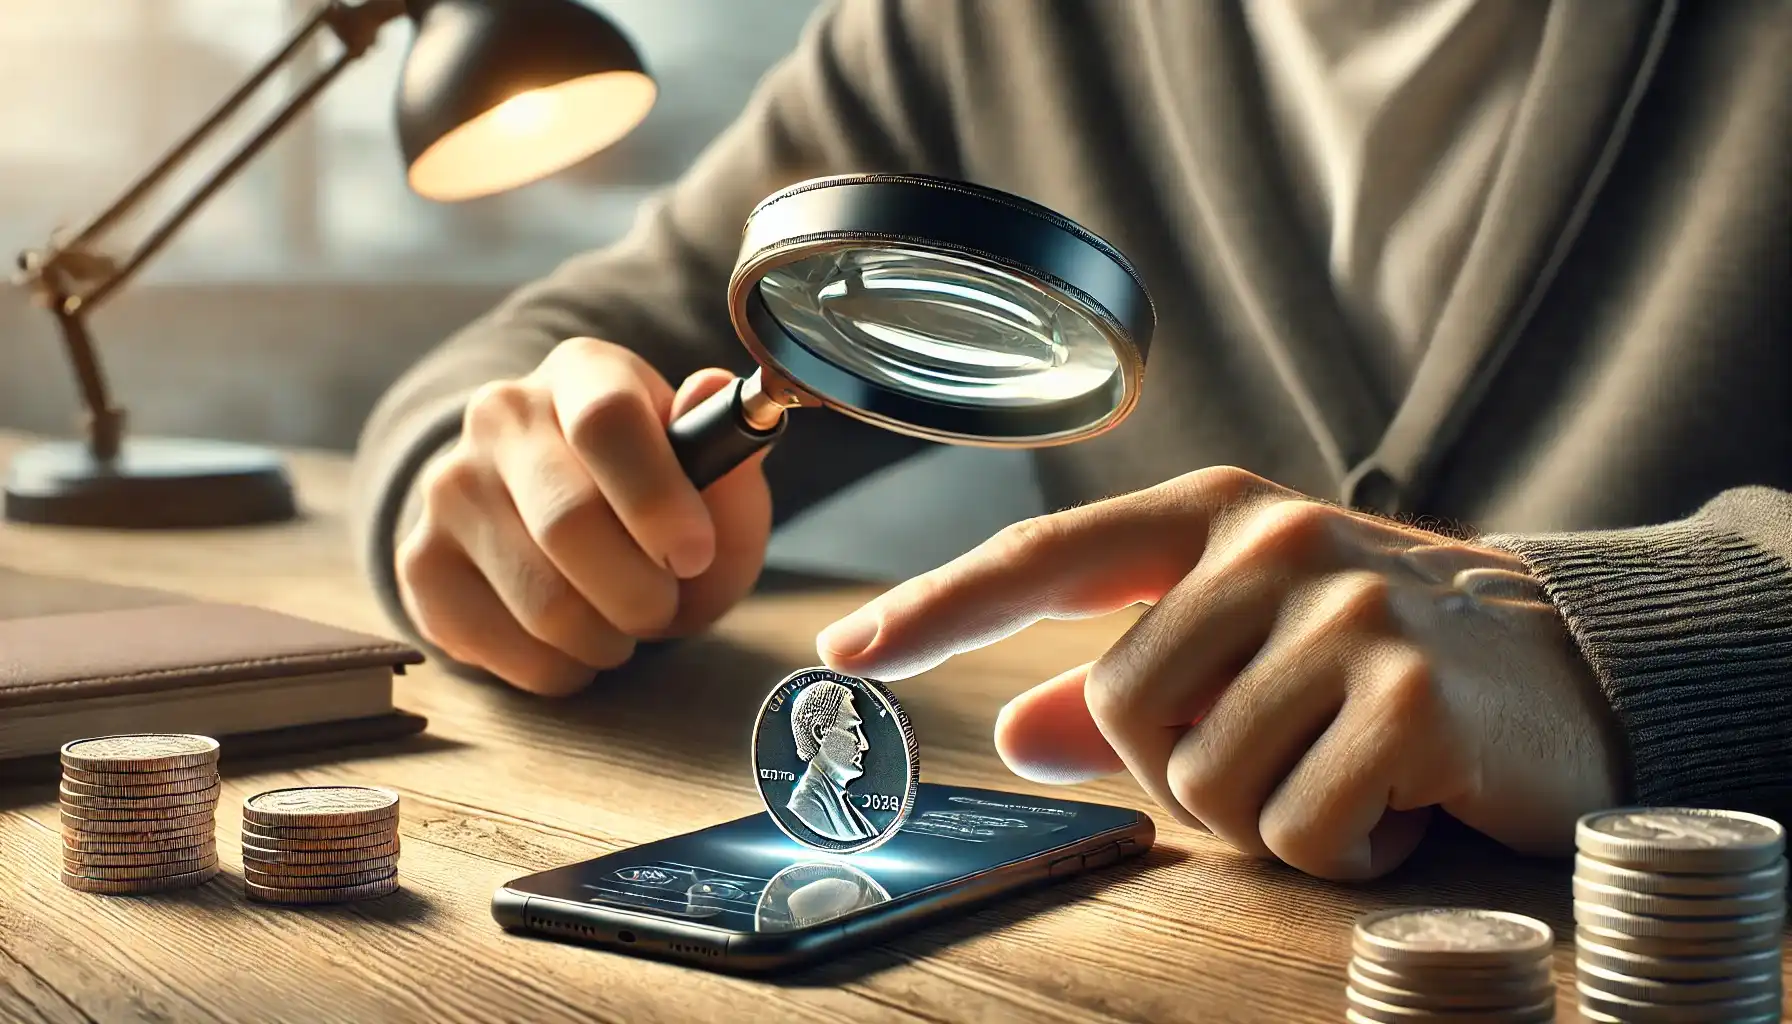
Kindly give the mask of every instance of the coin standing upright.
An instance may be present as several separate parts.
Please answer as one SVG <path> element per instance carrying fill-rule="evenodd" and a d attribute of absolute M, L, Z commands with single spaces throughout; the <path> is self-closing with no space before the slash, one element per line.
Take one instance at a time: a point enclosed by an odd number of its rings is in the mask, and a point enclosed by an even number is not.
<path fill-rule="evenodd" d="M 907 716 L 891 691 L 877 682 L 821 668 L 809 668 L 788 675 L 767 696 L 756 719 L 751 749 L 755 784 L 775 825 L 789 837 L 810 848 L 838 854 L 865 852 L 891 839 L 912 813 L 919 781 L 918 740 Z"/>

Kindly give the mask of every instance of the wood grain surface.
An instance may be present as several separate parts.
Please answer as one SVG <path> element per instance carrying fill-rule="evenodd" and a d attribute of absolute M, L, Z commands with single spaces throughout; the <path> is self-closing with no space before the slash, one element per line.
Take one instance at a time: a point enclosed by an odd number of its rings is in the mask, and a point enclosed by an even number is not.
<path fill-rule="evenodd" d="M 924 779 L 1124 804 L 1152 812 L 1159 842 L 1141 861 L 1077 877 L 786 978 L 755 981 L 502 933 L 488 914 L 492 890 L 519 875 L 694 829 L 759 810 L 747 767 L 749 721 L 768 687 L 791 669 L 814 663 L 814 633 L 872 592 L 861 586 L 774 577 L 706 637 L 655 651 L 576 698 L 552 703 L 421 667 L 399 681 L 399 704 L 430 717 L 429 733 L 404 744 L 266 764 L 224 778 L 218 843 L 225 874 L 197 891 L 115 899 L 77 893 L 57 883 L 59 837 L 54 785 L 0 793 L 0 1021 L 621 1021 L 994 1021 L 1285 1022 L 1341 1020 L 1350 923 L 1362 911 L 1409 902 L 1480 905 L 1534 913 L 1556 927 L 1561 1020 L 1573 1019 L 1569 864 L 1519 859 L 1460 829 L 1443 829 L 1397 875 L 1366 886 L 1340 887 L 1237 855 L 1212 837 L 1178 826 L 1126 778 L 1058 791 L 1013 778 L 991 750 L 992 722 L 1007 697 L 1101 651 L 1130 619 L 1048 623 L 902 684 L 899 692 L 920 732 Z M 305 520 L 285 526 L 228 532 L 133 535 L 0 525 L 0 567 L 261 605 L 369 632 L 392 633 L 355 568 L 342 517 L 348 464 L 337 455 L 292 454 Z M 375 903 L 285 910 L 243 900 L 237 809 L 245 797 L 276 786 L 329 783 L 380 784 L 402 793 L 402 892 Z M 19 442 L 0 434 L 0 460 Z"/>

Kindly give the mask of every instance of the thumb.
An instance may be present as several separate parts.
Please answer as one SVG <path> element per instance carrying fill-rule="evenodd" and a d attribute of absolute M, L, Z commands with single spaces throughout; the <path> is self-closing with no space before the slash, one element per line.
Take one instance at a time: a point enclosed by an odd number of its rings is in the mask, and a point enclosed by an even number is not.
<path fill-rule="evenodd" d="M 1000 711 L 995 726 L 994 743 L 1005 764 L 1017 775 L 1031 781 L 1052 784 L 1075 784 L 1123 771 L 1124 764 L 1100 732 L 1087 707 L 1083 689 L 1092 662 L 1075 667 L 1015 697 Z"/>
<path fill-rule="evenodd" d="M 670 408 L 669 422 L 676 419 L 712 395 L 722 390 L 736 379 L 735 375 L 726 369 L 712 367 L 699 370 L 686 377 L 677 390 Z"/>

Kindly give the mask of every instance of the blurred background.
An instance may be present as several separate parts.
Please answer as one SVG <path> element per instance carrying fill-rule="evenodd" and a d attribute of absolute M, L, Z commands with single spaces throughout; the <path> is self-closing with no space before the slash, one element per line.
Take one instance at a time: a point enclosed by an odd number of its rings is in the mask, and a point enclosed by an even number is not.
<path fill-rule="evenodd" d="M 626 231 L 643 196 L 675 177 L 739 110 L 758 78 L 792 46 L 817 0 L 602 0 L 598 3 L 635 41 L 662 91 L 649 120 L 611 150 L 553 178 L 513 192 L 458 205 L 432 204 L 406 190 L 390 105 L 410 30 L 402 18 L 254 163 L 213 199 L 136 280 L 92 318 L 96 343 L 133 433 L 209 437 L 349 451 L 368 412 L 386 386 L 421 354 L 511 290 L 576 252 L 612 241 Z M 5 260 L 94 214 L 239 83 L 315 5 L 309 0 L 0 0 L 0 204 L 0 254 Z M 773 542 L 774 564 L 898 579 L 951 558 L 1008 522 L 1038 512 L 1037 492 L 1023 454 L 941 449 L 874 479 L 787 527 Z M 0 288 L 0 429 L 69 436 L 78 412 L 77 396 L 49 315 L 11 286 Z M 298 79 L 269 86 L 172 187 L 171 197 L 217 163 Z"/>

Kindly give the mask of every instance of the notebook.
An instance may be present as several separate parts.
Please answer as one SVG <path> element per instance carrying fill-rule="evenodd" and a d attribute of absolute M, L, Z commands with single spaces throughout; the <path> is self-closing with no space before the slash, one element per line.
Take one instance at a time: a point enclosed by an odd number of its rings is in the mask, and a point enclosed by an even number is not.
<path fill-rule="evenodd" d="M 426 720 L 393 706 L 393 678 L 424 657 L 408 645 L 255 607 L 199 601 L 151 590 L 0 571 L 0 780 L 55 779 L 59 773 L 57 750 L 71 739 L 122 732 L 192 732 L 219 739 L 222 761 L 266 754 L 337 747 L 413 734 L 425 728 Z"/>

